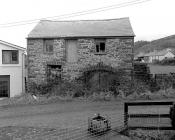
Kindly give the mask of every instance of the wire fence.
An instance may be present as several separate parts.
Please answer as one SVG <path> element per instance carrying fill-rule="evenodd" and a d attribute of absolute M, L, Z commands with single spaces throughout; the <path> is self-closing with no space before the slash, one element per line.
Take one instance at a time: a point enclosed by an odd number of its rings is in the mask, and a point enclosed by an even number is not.
<path fill-rule="evenodd" d="M 114 113 L 112 113 L 108 115 L 111 123 L 111 129 L 108 131 L 94 131 L 93 133 L 88 131 L 88 120 L 87 120 L 77 123 L 74 124 L 74 127 L 64 128 L 66 129 L 60 129 L 56 131 L 50 132 L 52 133 L 48 132 L 42 134 L 43 138 L 50 137 L 52 136 L 53 139 L 54 135 L 56 137 L 58 137 L 58 135 L 61 140 L 94 140 L 99 139 L 108 140 L 115 135 L 119 133 L 122 129 L 124 125 L 123 124 L 123 119 L 120 118 L 123 118 L 124 114 L 120 114 L 121 117 L 118 117 L 118 114 Z M 38 137 L 35 135 L 33 135 L 33 137 Z M 95 126 L 94 129 L 96 129 Z M 104 124 L 103 126 L 105 127 Z M 32 137 L 31 135 L 30 137 Z"/>
<path fill-rule="evenodd" d="M 89 126 L 87 117 L 83 120 L 81 122 L 77 122 L 73 124 L 73 126 L 62 129 L 61 129 L 54 131 L 41 134 L 44 138 L 52 136 L 52 138 L 54 137 L 58 137 L 62 140 L 109 140 L 117 135 L 121 135 L 120 131 L 121 132 L 125 130 L 130 130 L 127 128 L 135 128 L 133 129 L 139 128 L 149 130 L 153 130 L 153 129 L 158 132 L 165 129 L 167 130 L 173 127 L 171 125 L 171 120 L 168 113 L 169 113 L 169 108 L 172 104 L 172 102 L 160 102 L 161 106 L 157 104 L 153 105 L 152 104 L 150 108 L 149 102 L 146 106 L 146 102 L 144 106 L 130 106 L 129 110 L 118 113 L 114 111 L 114 113 L 108 113 L 107 117 L 105 116 L 106 112 L 100 112 L 103 117 L 107 118 L 110 122 L 110 129 L 106 130 L 107 126 L 104 120 L 97 123 L 101 125 L 96 125 L 96 124 L 92 126 L 92 130 L 98 130 L 96 131 L 88 131 Z M 94 117 L 94 114 L 89 115 Z M 126 116 L 127 118 L 127 126 L 126 123 Z M 74 120 L 70 120 L 68 121 L 72 121 Z"/>

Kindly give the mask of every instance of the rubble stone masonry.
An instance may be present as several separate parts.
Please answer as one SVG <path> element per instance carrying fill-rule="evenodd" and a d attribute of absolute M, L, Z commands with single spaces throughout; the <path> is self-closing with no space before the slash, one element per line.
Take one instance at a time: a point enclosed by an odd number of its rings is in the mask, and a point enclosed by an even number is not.
<path fill-rule="evenodd" d="M 105 53 L 101 54 L 97 54 L 96 51 L 95 39 L 91 38 L 83 38 L 77 39 L 77 52 L 78 58 L 77 62 L 72 63 L 68 63 L 66 60 L 66 39 L 54 39 L 53 42 L 53 53 L 44 53 L 43 44 L 44 46 L 44 40 L 42 39 L 34 39 L 28 38 L 27 42 L 28 64 L 28 81 L 30 82 L 34 82 L 39 83 L 45 81 L 47 78 L 46 74 L 47 70 L 47 64 L 53 62 L 54 62 L 61 65 L 62 67 L 62 78 L 65 79 L 69 80 L 73 80 L 81 75 L 83 71 L 87 67 L 96 65 L 101 62 L 105 65 L 110 66 L 117 69 L 118 68 L 123 68 L 130 69 L 132 66 L 133 52 L 134 38 L 132 37 L 128 37 L 123 38 L 109 38 L 105 39 L 106 41 L 105 49 Z"/>

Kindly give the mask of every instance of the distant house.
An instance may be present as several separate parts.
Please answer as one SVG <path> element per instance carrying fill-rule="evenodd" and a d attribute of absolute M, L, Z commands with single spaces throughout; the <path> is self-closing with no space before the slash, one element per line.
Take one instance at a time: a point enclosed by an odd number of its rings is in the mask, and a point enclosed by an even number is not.
<path fill-rule="evenodd" d="M 140 53 L 134 56 L 134 59 L 135 61 L 144 62 L 144 54 L 145 53 L 141 52 Z"/>
<path fill-rule="evenodd" d="M 26 49 L 16 45 L 0 40 L 0 97 L 13 97 L 16 95 L 18 95 L 25 91 L 24 88 L 25 88 L 24 83 L 24 74 L 25 76 L 24 67 L 24 54 L 26 50 Z"/>
<path fill-rule="evenodd" d="M 173 50 L 168 48 L 160 51 L 158 51 L 155 50 L 155 51 L 142 55 L 144 56 L 144 61 L 150 63 L 151 63 L 157 60 L 160 61 L 167 58 L 174 58 L 175 56 L 175 54 Z"/>
<path fill-rule="evenodd" d="M 43 81 L 47 81 L 53 77 L 57 78 L 62 78 L 70 81 L 80 77 L 84 71 L 88 71 L 89 67 L 97 66 L 97 70 L 95 72 L 99 70 L 99 66 L 108 66 L 117 69 L 122 68 L 131 70 L 133 57 L 134 33 L 130 23 L 129 18 L 121 18 L 119 19 L 95 20 L 87 20 L 65 21 L 52 21 L 44 20 L 39 22 L 36 26 L 29 34 L 27 40 L 28 66 L 28 78 L 29 82 L 41 83 Z M 98 77 L 99 73 L 95 76 Z"/>

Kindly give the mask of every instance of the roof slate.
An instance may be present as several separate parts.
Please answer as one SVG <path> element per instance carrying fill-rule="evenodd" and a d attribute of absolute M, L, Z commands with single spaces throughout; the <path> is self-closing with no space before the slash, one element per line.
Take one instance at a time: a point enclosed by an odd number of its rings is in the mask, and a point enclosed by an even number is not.
<path fill-rule="evenodd" d="M 33 30 L 29 33 L 28 38 L 45 38 L 64 37 L 98 37 L 117 36 L 135 36 L 129 20 L 129 18 L 122 18 L 118 19 L 114 19 L 98 20 L 85 20 L 65 21 L 58 21 L 42 20 L 37 24 Z"/>

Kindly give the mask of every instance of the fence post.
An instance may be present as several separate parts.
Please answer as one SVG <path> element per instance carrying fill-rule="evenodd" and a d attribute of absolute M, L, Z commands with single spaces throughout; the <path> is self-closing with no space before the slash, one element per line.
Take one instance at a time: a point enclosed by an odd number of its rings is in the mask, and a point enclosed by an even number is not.
<path fill-rule="evenodd" d="M 128 126 L 128 104 L 126 102 L 124 105 L 124 126 L 127 130 Z"/>
<path fill-rule="evenodd" d="M 174 130 L 175 128 L 175 104 L 173 102 L 173 104 L 170 108 L 170 114 L 171 124 Z"/>

